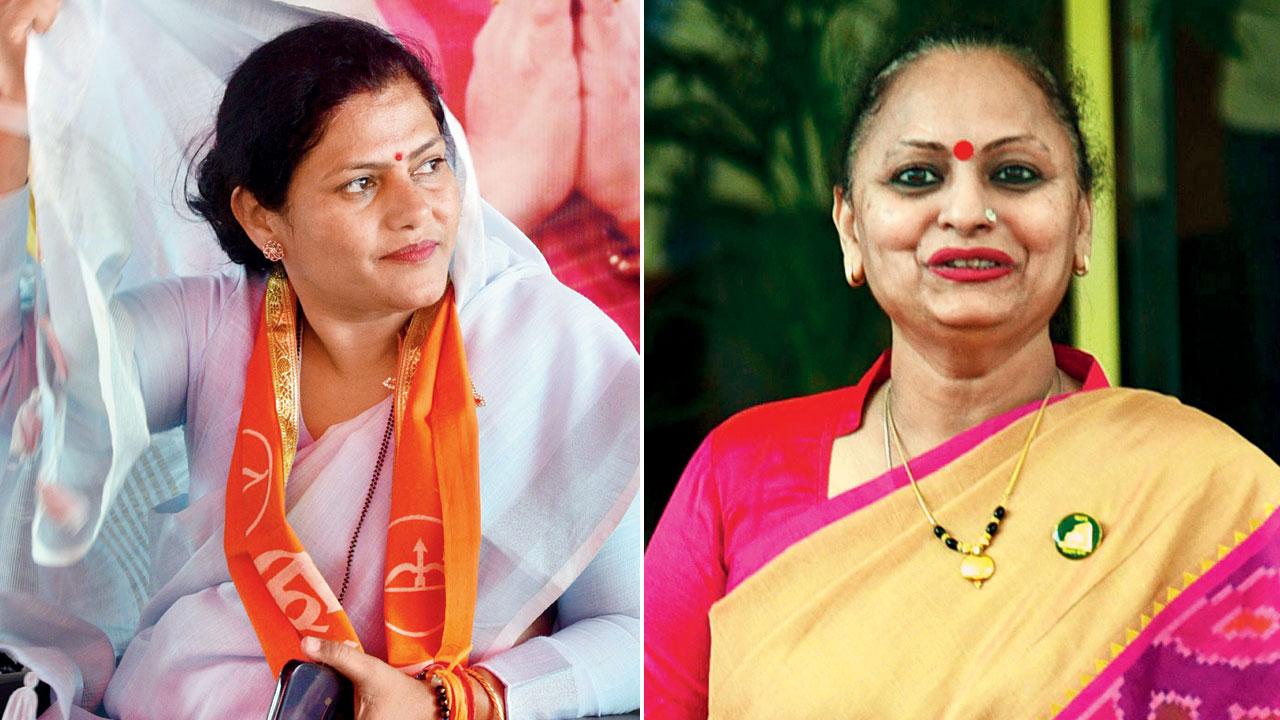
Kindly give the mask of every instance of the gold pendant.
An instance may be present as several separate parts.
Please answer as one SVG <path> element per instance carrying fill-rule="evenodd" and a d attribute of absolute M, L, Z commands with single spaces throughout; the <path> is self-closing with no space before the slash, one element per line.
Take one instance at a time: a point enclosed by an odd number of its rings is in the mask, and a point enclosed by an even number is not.
<path fill-rule="evenodd" d="M 960 568 L 962 576 L 966 579 L 974 583 L 975 587 L 980 589 L 984 581 L 988 580 L 994 574 L 995 566 L 994 562 L 990 557 L 983 555 L 965 555 Z"/>

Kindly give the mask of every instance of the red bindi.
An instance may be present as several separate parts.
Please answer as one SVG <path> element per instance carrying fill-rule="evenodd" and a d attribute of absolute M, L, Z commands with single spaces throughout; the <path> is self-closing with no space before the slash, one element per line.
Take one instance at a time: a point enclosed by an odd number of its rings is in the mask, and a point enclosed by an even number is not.
<path fill-rule="evenodd" d="M 953 149 L 953 153 L 958 160 L 967 161 L 973 156 L 974 150 L 972 143 L 966 140 L 961 140 L 954 145 Z"/>
<path fill-rule="evenodd" d="M 400 162 L 403 158 L 403 153 L 399 152 L 395 153 L 395 160 Z"/>

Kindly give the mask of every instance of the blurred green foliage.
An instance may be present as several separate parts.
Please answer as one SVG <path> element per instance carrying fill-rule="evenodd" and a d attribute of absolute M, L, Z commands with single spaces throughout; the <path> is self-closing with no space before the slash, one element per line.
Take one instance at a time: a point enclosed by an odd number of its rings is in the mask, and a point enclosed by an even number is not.
<path fill-rule="evenodd" d="M 1171 17 L 1174 28 L 1186 32 L 1205 50 L 1237 58 L 1242 55 L 1243 50 L 1235 30 L 1235 18 L 1239 9 L 1247 3 L 1260 9 L 1264 6 L 1272 6 L 1272 12 L 1280 12 L 1280 0 L 1155 0 L 1151 17 Z"/>

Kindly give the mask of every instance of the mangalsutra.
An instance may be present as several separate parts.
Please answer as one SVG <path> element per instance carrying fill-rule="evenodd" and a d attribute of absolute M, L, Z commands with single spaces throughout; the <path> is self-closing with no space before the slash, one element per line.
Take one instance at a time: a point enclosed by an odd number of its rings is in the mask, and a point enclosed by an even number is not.
<path fill-rule="evenodd" d="M 919 505 L 935 536 L 949 549 L 960 553 L 964 556 L 960 569 L 961 575 L 979 588 L 994 575 L 995 563 L 985 552 L 992 543 L 1001 523 L 1007 515 L 1007 506 L 1019 478 L 1031 445 L 1053 391 L 1053 385 L 1047 390 L 1036 414 L 1008 483 L 999 503 L 995 508 L 981 540 L 971 544 L 955 538 L 937 521 L 927 504 L 910 467 L 910 463 L 892 414 L 892 380 L 886 386 L 886 399 L 884 407 L 884 422 L 886 457 L 892 469 L 892 457 L 888 449 L 891 436 Z M 1058 389 L 1061 390 L 1061 376 L 1054 370 Z"/>
<path fill-rule="evenodd" d="M 344 599 L 349 583 L 355 553 L 361 531 L 371 506 L 378 484 L 394 430 L 395 405 L 392 403 L 379 450 L 358 521 L 349 544 L 343 579 L 337 596 L 340 604 Z M 300 316 L 296 326 L 296 337 L 299 365 L 301 364 L 303 330 Z M 384 387 L 394 389 L 393 379 L 389 376 L 383 383 Z"/>
<path fill-rule="evenodd" d="M 372 475 L 364 500 L 358 521 L 349 544 L 343 580 L 337 596 L 340 604 L 345 598 L 345 594 L 349 584 L 351 571 L 359 537 L 375 494 L 392 437 L 394 433 L 395 405 L 392 403 Z"/>

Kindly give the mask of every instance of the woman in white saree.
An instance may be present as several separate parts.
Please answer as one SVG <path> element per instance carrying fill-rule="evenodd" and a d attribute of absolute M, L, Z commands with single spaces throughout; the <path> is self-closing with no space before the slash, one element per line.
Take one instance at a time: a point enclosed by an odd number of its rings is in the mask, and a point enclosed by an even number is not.
<path fill-rule="evenodd" d="M 11 445 L 46 449 L 39 476 L 47 487 L 25 544 L 0 546 L 9 566 L 24 565 L 0 589 L 0 648 L 37 672 L 56 691 L 58 717 L 262 717 L 275 683 L 273 654 L 299 655 L 305 635 L 340 641 L 340 630 L 312 633 L 311 602 L 273 591 L 290 645 L 271 644 L 272 622 L 243 600 L 247 582 L 273 583 L 295 567 L 238 575 L 228 479 L 254 476 L 249 437 L 256 342 L 293 341 L 270 380 L 291 377 L 264 406 L 280 420 L 280 438 L 268 451 L 282 505 L 279 525 L 307 552 L 297 575 L 320 574 L 313 592 L 337 626 L 347 623 L 364 652 L 335 657 L 332 644 L 318 656 L 350 674 L 367 705 L 363 717 L 437 717 L 429 692 L 410 677 L 434 659 L 454 662 L 481 719 L 500 716 L 477 677 L 491 681 L 508 718 L 573 717 L 631 710 L 638 706 L 640 650 L 639 365 L 628 339 L 597 308 L 556 281 L 530 242 L 479 198 L 465 137 L 413 69 L 380 70 L 331 97 L 316 89 L 301 105 L 289 102 L 278 63 L 267 77 L 245 70 L 237 82 L 260 107 L 240 106 L 230 119 L 220 116 L 211 154 L 232 120 L 286 114 L 314 129 L 300 152 L 255 146 L 260 164 L 282 155 L 287 201 L 253 189 L 226 197 L 205 191 L 206 167 L 197 172 L 204 213 L 239 266 L 219 274 L 167 280 L 115 295 L 119 258 L 101 249 L 140 209 L 94 203 L 89 192 L 115 193 L 147 162 L 120 156 L 92 122 L 126 100 L 94 92 L 92 68 L 147 61 L 147 48 L 101 40 L 132 13 L 169 29 L 211 64 L 237 64 L 252 48 L 245 37 L 265 39 L 313 22 L 315 15 L 277 3 L 68 2 L 48 35 L 33 43 L 27 85 L 0 87 L 0 96 L 29 106 L 31 175 L 48 310 L 24 308 L 16 287 L 24 261 L 29 195 L 23 184 L 26 142 L 13 127 L 0 133 L 0 428 L 43 413 L 47 435 L 60 407 L 68 409 L 64 442 L 105 435 L 112 464 L 102 478 L 63 477 L 75 465 L 48 463 L 49 439 L 17 431 Z M 464 610 L 439 599 L 441 622 L 424 656 L 405 653 L 392 627 L 397 601 L 394 525 L 407 518 L 393 487 L 411 486 L 419 466 L 396 453 L 413 428 L 402 405 L 441 406 L 442 378 L 454 367 L 477 399 L 458 416 L 474 418 L 471 455 L 479 479 L 474 497 L 454 488 L 450 467 L 439 468 L 445 598 L 475 598 Z M 126 437 L 182 426 L 191 474 L 186 496 L 161 505 L 151 530 L 151 597 L 116 667 L 117 647 L 77 609 L 120 603 L 98 588 L 115 587 L 91 550 L 125 464 L 138 450 Z M 368 57 L 345 40 L 292 33 L 328 62 L 360 66 Z M 322 26 L 395 54 L 394 39 L 346 20 Z M 431 338 L 444 343 L 433 397 L 412 350 L 431 352 Z M 476 553 L 458 555 L 451 529 L 477 522 Z M 75 302 L 82 294 L 94 344 L 79 346 Z M 228 201 L 249 246 L 227 247 Z M 3 0 L 5 13 L 23 4 L 46 25 L 45 1 Z M 420 588 L 430 562 L 407 560 Z M 300 60 L 283 72 L 328 75 Z M 447 366 L 450 332 L 464 351 Z M 539 635 L 539 618 L 552 616 L 554 631 Z M 271 310 L 276 292 L 299 298 Z M 426 434 L 455 432 L 452 420 Z M 113 401 L 131 390 L 137 405 Z M 94 313 L 96 291 L 108 313 Z M 103 407 L 104 422 L 85 408 Z"/>

